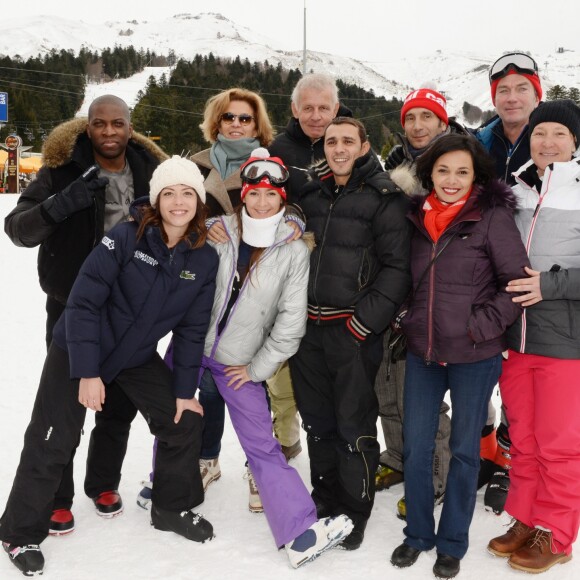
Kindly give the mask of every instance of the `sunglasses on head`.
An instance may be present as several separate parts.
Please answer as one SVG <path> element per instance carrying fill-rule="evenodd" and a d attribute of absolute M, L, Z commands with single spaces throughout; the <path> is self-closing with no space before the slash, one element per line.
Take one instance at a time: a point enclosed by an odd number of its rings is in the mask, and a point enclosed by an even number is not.
<path fill-rule="evenodd" d="M 538 66 L 534 59 L 528 55 L 523 53 L 511 53 L 502 56 L 490 67 L 489 76 L 490 83 L 506 75 L 511 69 L 521 74 L 538 75 Z"/>
<path fill-rule="evenodd" d="M 248 163 L 241 169 L 241 178 L 243 182 L 257 185 L 265 176 L 273 186 L 281 186 L 285 184 L 289 177 L 289 172 L 285 167 L 271 160 L 260 159 Z"/>
<path fill-rule="evenodd" d="M 251 115 L 247 114 L 243 114 L 237 115 L 230 112 L 226 112 L 221 115 L 220 120 L 225 123 L 230 124 L 234 122 L 236 117 L 241 125 L 249 125 L 255 118 Z"/>

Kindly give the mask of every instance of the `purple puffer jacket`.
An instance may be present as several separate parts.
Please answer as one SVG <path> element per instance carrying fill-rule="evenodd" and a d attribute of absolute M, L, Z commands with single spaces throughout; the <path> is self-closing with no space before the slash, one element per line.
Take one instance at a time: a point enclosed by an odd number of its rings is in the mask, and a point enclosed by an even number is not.
<path fill-rule="evenodd" d="M 468 363 L 483 360 L 498 354 L 506 348 L 504 333 L 521 312 L 521 307 L 512 302 L 512 296 L 504 290 L 510 280 L 526 277 L 524 266 L 529 266 L 529 261 L 513 216 L 516 201 L 510 188 L 502 182 L 494 180 L 484 188 L 477 186 L 463 208 L 437 242 L 433 243 L 424 226 L 423 198 L 417 201 L 416 207 L 408 216 L 416 227 L 412 240 L 411 261 L 413 292 L 408 311 L 402 323 L 409 351 L 427 361 L 454 363 Z M 454 232 L 457 232 L 427 273 L 423 275 L 431 260 Z"/>

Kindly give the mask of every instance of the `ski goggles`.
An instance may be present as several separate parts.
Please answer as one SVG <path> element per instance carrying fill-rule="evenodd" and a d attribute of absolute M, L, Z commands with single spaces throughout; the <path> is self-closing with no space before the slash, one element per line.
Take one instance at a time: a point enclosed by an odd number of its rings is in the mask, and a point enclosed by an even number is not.
<path fill-rule="evenodd" d="M 241 125 L 249 125 L 255 118 L 251 115 L 247 114 L 243 114 L 237 115 L 230 112 L 224 112 L 220 117 L 220 121 L 227 124 L 231 124 L 235 121 L 236 117 Z"/>
<path fill-rule="evenodd" d="M 263 178 L 267 178 L 272 185 L 278 186 L 282 186 L 288 181 L 289 173 L 285 167 L 274 161 L 266 159 L 259 159 L 250 161 L 241 168 L 241 178 L 243 182 L 251 184 L 258 184 Z"/>
<path fill-rule="evenodd" d="M 489 73 L 489 79 L 490 83 L 507 75 L 510 69 L 515 70 L 517 73 L 538 76 L 538 66 L 534 59 L 528 55 L 523 53 L 511 53 L 501 56 L 491 67 Z"/>

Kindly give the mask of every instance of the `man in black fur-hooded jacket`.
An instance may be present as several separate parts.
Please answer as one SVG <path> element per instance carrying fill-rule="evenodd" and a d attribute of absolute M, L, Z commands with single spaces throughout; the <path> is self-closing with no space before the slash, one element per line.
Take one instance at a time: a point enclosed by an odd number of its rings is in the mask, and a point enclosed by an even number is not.
<path fill-rule="evenodd" d="M 330 122 L 324 137 L 324 151 L 331 173 L 321 177 L 318 172 L 311 172 L 312 181 L 303 188 L 298 204 L 306 217 L 307 229 L 315 234 L 316 247 L 311 257 L 308 297 L 308 325 L 298 353 L 289 361 L 297 403 L 307 435 L 313 494 L 319 517 L 344 513 L 354 521 L 354 530 L 342 543 L 343 548 L 353 550 L 361 545 L 374 500 L 374 477 L 379 458 L 376 426 L 378 415 L 378 404 L 373 385 L 382 356 L 382 334 L 410 290 L 409 256 L 411 227 L 405 216 L 409 204 L 402 191 L 392 182 L 370 150 L 364 126 L 354 119 L 340 117 Z"/>
<path fill-rule="evenodd" d="M 40 285 L 47 296 L 46 343 L 50 344 L 54 325 L 64 310 L 69 293 L 84 260 L 107 231 L 128 217 L 130 204 L 134 198 L 149 194 L 149 181 L 156 166 L 167 157 L 162 150 L 143 136 L 133 132 L 128 107 L 124 101 L 113 95 L 104 95 L 94 100 L 90 106 L 88 119 L 80 118 L 63 123 L 54 129 L 43 146 L 43 165 L 36 178 L 22 193 L 15 208 L 5 219 L 5 231 L 16 245 L 26 247 L 39 246 L 38 267 Z M 137 411 L 122 391 L 112 389 L 108 394 L 103 411 L 95 414 L 96 425 L 91 435 L 84 492 L 94 500 L 98 515 L 109 517 L 122 510 L 122 503 L 117 491 L 131 423 Z M 74 493 L 72 458 L 56 495 L 50 526 L 52 534 L 61 534 L 74 531 L 74 519 L 70 510 Z"/>

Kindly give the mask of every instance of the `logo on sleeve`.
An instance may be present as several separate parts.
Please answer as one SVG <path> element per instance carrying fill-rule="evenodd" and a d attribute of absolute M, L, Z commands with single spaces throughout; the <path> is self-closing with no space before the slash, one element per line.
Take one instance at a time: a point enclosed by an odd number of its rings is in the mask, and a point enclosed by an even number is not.
<path fill-rule="evenodd" d="M 114 240 L 106 236 L 104 236 L 102 240 L 102 243 L 110 250 L 114 250 L 115 246 L 115 244 Z"/>
<path fill-rule="evenodd" d="M 183 270 L 180 274 L 180 278 L 187 280 L 195 280 L 196 274 L 191 272 L 187 270 Z"/>

